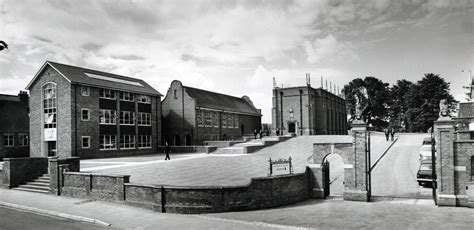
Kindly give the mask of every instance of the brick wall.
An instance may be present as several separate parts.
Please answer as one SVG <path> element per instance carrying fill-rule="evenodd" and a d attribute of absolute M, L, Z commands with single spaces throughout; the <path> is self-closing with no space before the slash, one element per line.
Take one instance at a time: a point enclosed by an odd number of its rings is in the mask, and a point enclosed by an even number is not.
<path fill-rule="evenodd" d="M 47 173 L 48 167 L 48 158 L 5 158 L 2 172 L 3 182 L 3 187 L 10 188 L 15 187 L 41 175 Z"/>
<path fill-rule="evenodd" d="M 122 201 L 125 199 L 124 194 L 124 189 L 123 184 L 129 182 L 129 176 L 125 175 L 106 175 L 89 173 L 71 172 L 63 172 L 63 180 L 61 188 L 61 194 L 67 196 L 77 197 L 84 198 L 91 198 L 100 200 L 113 201 Z"/>
<path fill-rule="evenodd" d="M 8 134 L 13 134 L 14 136 L 14 146 L 12 147 L 4 147 L 3 144 L 4 143 L 3 136 L 4 133 L 0 133 L 0 161 L 4 158 L 28 157 L 29 157 L 29 146 L 20 146 L 19 139 L 19 134 L 25 134 L 29 135 L 28 132 L 24 132 L 16 133 L 8 132 Z"/>

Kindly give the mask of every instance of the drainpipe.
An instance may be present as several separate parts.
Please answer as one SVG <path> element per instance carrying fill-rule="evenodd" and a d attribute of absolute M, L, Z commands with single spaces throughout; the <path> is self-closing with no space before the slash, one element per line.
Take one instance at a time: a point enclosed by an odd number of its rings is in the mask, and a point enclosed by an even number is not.
<path fill-rule="evenodd" d="M 284 126 L 283 125 L 283 92 L 280 91 L 280 111 L 281 127 L 281 131 L 283 135 Z"/>
<path fill-rule="evenodd" d="M 300 124 L 301 122 L 300 127 L 301 125 L 300 130 L 300 135 L 303 135 L 303 113 L 302 102 L 302 98 L 303 90 L 299 90 L 300 96 Z"/>

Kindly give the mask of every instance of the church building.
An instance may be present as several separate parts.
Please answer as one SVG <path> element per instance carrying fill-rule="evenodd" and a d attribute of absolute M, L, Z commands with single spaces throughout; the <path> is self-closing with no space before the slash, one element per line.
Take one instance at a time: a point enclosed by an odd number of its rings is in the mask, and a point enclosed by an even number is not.
<path fill-rule="evenodd" d="M 281 134 L 310 135 L 343 135 L 347 134 L 348 125 L 346 120 L 347 116 L 345 101 L 342 97 L 336 95 L 329 91 L 322 88 L 312 88 L 307 78 L 307 86 L 280 88 L 274 84 L 272 103 L 272 125 L 274 130 L 278 128 Z"/>

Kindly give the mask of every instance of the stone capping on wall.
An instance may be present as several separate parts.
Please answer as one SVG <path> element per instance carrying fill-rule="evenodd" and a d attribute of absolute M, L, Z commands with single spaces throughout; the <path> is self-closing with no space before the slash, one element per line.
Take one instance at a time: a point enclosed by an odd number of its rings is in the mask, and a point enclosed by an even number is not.
<path fill-rule="evenodd" d="M 218 148 L 214 146 L 170 146 L 171 148 L 171 154 L 176 153 L 210 153 L 216 150 Z M 164 146 L 158 146 L 158 151 L 159 153 L 163 153 Z"/>
<path fill-rule="evenodd" d="M 207 146 L 214 146 L 218 148 L 223 148 L 233 146 L 233 145 L 245 142 L 246 141 L 241 140 L 235 141 L 235 140 L 233 141 L 204 141 L 204 145 Z"/>

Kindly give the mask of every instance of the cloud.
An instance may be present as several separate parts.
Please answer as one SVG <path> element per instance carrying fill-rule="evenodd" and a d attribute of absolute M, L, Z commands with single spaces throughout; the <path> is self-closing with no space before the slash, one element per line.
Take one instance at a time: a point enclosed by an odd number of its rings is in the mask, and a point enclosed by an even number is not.
<path fill-rule="evenodd" d="M 357 55 L 349 43 L 345 43 L 337 41 L 335 37 L 331 33 L 324 38 L 317 38 L 314 42 L 306 41 L 302 44 L 307 55 L 307 61 L 312 64 L 316 63 L 329 62 L 336 60 L 344 59 L 350 61 L 359 60 Z"/>

